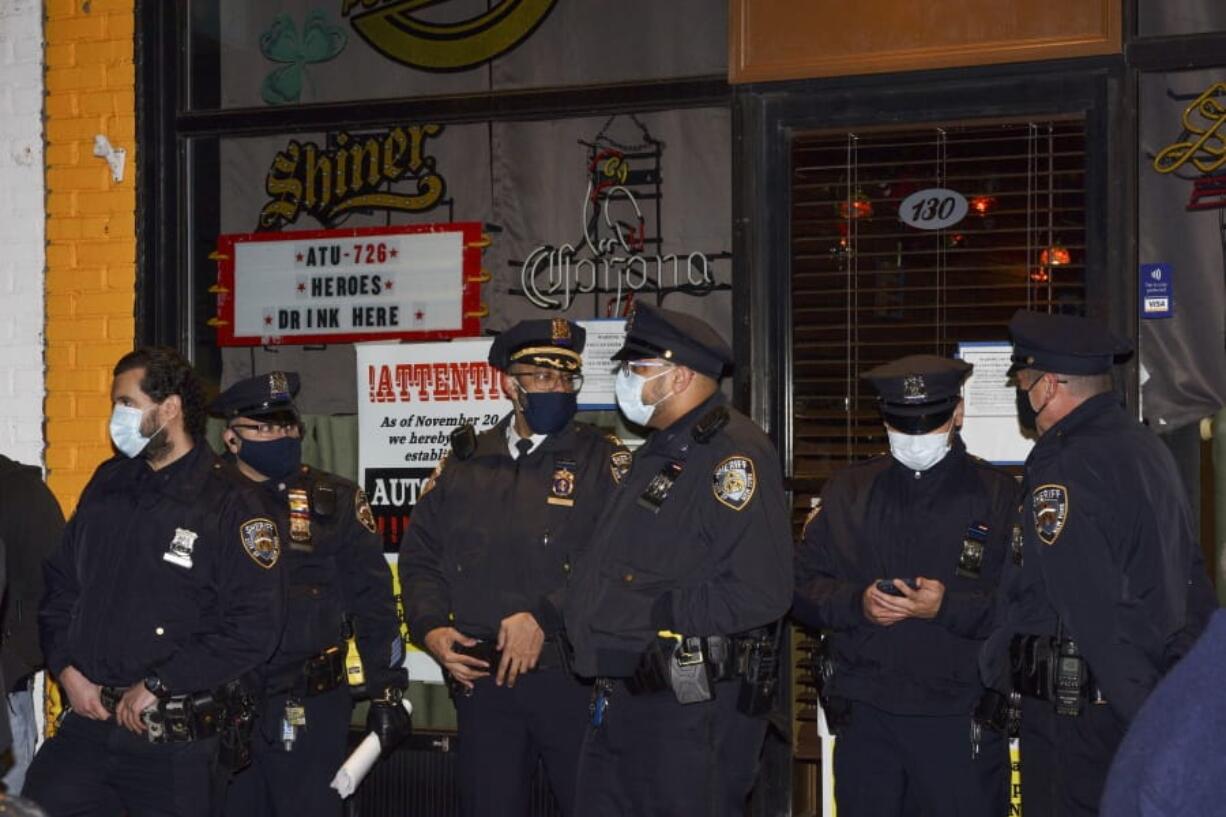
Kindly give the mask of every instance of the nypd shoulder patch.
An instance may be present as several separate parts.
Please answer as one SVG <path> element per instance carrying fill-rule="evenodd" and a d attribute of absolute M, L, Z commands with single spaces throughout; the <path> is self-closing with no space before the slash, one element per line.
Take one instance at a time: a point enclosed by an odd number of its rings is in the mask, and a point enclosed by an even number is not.
<path fill-rule="evenodd" d="M 281 548 L 277 527 L 272 520 L 265 518 L 254 518 L 243 522 L 240 526 L 240 538 L 246 552 L 257 564 L 266 569 L 274 567 L 279 559 Z"/>
<path fill-rule="evenodd" d="M 377 533 L 377 528 L 371 507 L 365 493 L 362 489 L 358 489 L 355 493 L 355 515 L 360 524 L 371 533 Z"/>
<path fill-rule="evenodd" d="M 616 449 L 610 455 L 610 468 L 613 479 L 615 483 L 620 483 L 625 476 L 629 471 L 633 460 L 633 456 L 628 450 L 622 449 Z"/>
<path fill-rule="evenodd" d="M 1035 530 L 1040 541 L 1049 546 L 1054 544 L 1065 526 L 1069 512 L 1069 494 L 1066 486 L 1055 484 L 1046 484 L 1035 488 L 1032 494 L 1032 511 Z"/>
<path fill-rule="evenodd" d="M 737 511 L 743 510 L 751 501 L 756 489 L 756 475 L 753 460 L 745 455 L 734 455 L 727 458 L 717 465 L 713 473 L 713 492 L 716 499 L 724 505 Z"/>

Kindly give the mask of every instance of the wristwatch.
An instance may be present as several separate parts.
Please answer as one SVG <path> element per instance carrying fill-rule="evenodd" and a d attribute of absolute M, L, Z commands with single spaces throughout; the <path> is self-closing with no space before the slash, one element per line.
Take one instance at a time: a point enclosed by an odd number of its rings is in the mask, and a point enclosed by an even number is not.
<path fill-rule="evenodd" d="M 155 674 L 151 674 L 143 679 L 143 686 L 150 692 L 159 698 L 168 695 L 168 689 L 162 680 Z"/>

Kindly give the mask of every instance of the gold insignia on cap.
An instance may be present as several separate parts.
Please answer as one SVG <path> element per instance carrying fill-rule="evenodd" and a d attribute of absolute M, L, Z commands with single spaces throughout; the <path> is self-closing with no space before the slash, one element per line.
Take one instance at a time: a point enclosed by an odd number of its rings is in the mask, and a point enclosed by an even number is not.
<path fill-rule="evenodd" d="M 274 400 L 283 400 L 289 398 L 289 388 L 288 379 L 285 373 L 280 371 L 274 371 L 269 374 L 269 386 L 270 397 Z"/>
<path fill-rule="evenodd" d="M 551 338 L 553 343 L 567 342 L 568 344 L 571 340 L 571 331 L 569 321 L 559 318 L 552 320 L 551 331 Z"/>

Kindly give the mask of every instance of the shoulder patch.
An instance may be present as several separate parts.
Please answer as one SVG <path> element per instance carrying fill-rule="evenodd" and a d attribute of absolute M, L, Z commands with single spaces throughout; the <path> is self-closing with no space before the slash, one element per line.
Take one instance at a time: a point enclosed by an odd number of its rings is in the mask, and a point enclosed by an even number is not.
<path fill-rule="evenodd" d="M 1036 534 L 1043 543 L 1050 546 L 1055 543 L 1067 521 L 1069 510 L 1069 495 L 1066 486 L 1055 484 L 1048 484 L 1037 487 L 1032 494 L 1032 513 Z"/>
<path fill-rule="evenodd" d="M 619 484 L 629 471 L 633 461 L 633 455 L 623 447 L 613 450 L 610 455 L 610 468 L 613 479 L 615 483 Z"/>
<path fill-rule="evenodd" d="M 359 523 L 371 533 L 377 533 L 377 528 L 371 507 L 363 489 L 357 489 L 354 496 L 355 508 L 355 514 Z"/>
<path fill-rule="evenodd" d="M 736 511 L 742 511 L 751 501 L 756 489 L 756 475 L 753 460 L 747 456 L 737 454 L 727 458 L 717 465 L 713 473 L 713 494 L 719 502 Z"/>
<path fill-rule="evenodd" d="M 240 526 L 240 538 L 246 552 L 257 564 L 266 569 L 270 569 L 276 565 L 281 552 L 281 546 L 276 525 L 272 520 L 260 516 L 243 522 Z"/>
<path fill-rule="evenodd" d="M 810 500 L 811 509 L 807 515 L 802 526 L 802 536 L 811 522 L 819 515 L 822 509 L 822 500 L 821 496 L 813 496 Z"/>
<path fill-rule="evenodd" d="M 448 457 L 444 456 L 439 462 L 419 491 L 418 496 L 418 502 L 435 487 L 437 480 L 442 473 Z"/>

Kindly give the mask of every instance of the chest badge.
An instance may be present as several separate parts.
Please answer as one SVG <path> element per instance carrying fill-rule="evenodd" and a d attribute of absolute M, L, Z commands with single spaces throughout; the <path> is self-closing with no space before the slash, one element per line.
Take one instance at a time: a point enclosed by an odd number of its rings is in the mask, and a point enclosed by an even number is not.
<path fill-rule="evenodd" d="M 275 524 L 272 520 L 265 518 L 253 518 L 242 523 L 239 530 L 241 543 L 250 558 L 265 569 L 270 569 L 275 566 L 279 558 L 281 550 L 278 532 Z"/>
<path fill-rule="evenodd" d="M 750 502 L 756 490 L 756 477 L 754 463 L 748 456 L 734 455 L 721 462 L 713 472 L 713 492 L 716 499 L 724 505 L 737 511 L 743 510 Z"/>
<path fill-rule="evenodd" d="M 193 567 L 192 556 L 195 542 L 198 537 L 197 533 L 186 529 L 176 528 L 174 536 L 168 550 L 164 553 L 162 558 L 166 561 L 188 569 Z"/>
<path fill-rule="evenodd" d="M 637 501 L 640 506 L 657 514 L 684 469 L 684 461 L 674 461 L 669 463 L 658 473 L 651 480 Z"/>
<path fill-rule="evenodd" d="M 574 506 L 575 476 L 576 462 L 569 460 L 559 460 L 555 461 L 555 466 L 551 482 L 551 493 L 547 500 L 548 504 L 569 507 Z"/>
<path fill-rule="evenodd" d="M 613 451 L 610 456 L 610 467 L 612 476 L 615 483 L 619 485 L 630 469 L 633 461 L 632 454 L 628 451 L 623 449 Z"/>
<path fill-rule="evenodd" d="M 294 488 L 287 492 L 289 511 L 290 533 L 290 546 L 291 550 L 302 549 L 301 545 L 311 543 L 310 512 L 310 505 L 307 490 L 300 488 Z"/>
<path fill-rule="evenodd" d="M 1067 489 L 1064 485 L 1049 484 L 1040 486 L 1032 492 L 1032 510 L 1035 529 L 1040 540 L 1047 545 L 1053 545 L 1062 531 L 1067 521 L 1069 509 L 1069 498 Z"/>

